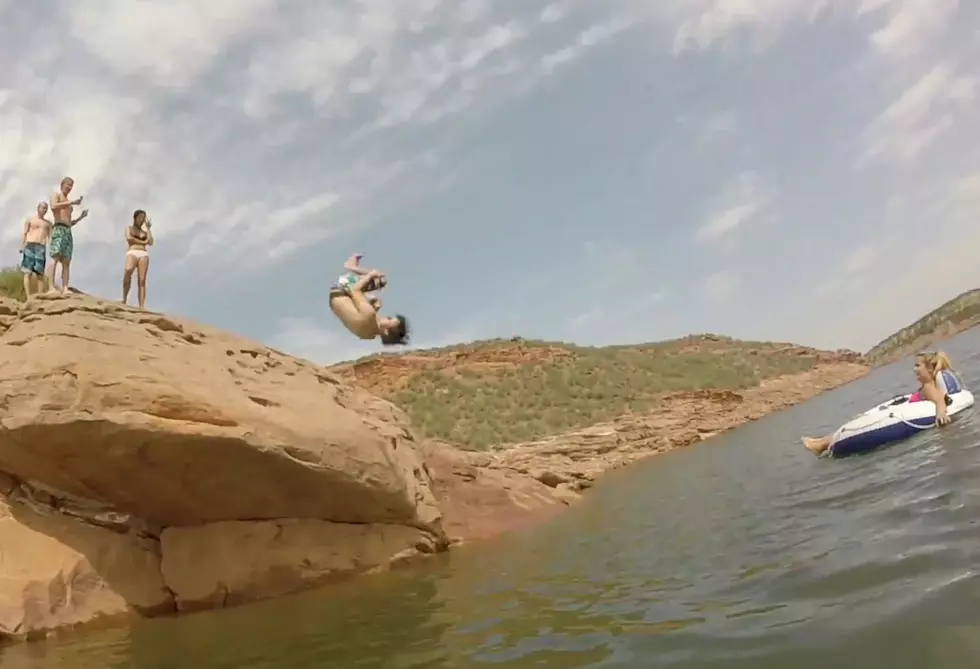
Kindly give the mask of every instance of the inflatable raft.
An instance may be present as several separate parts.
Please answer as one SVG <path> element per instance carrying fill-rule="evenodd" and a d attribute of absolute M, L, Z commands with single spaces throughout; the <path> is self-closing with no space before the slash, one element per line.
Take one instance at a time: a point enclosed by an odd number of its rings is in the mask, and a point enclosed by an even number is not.
<path fill-rule="evenodd" d="M 886 444 L 902 440 L 936 425 L 936 407 L 931 401 L 909 402 L 911 394 L 894 398 L 859 415 L 838 429 L 831 438 L 831 444 L 826 453 L 832 457 L 841 457 L 867 452 Z M 947 393 L 947 412 L 951 419 L 974 405 L 974 395 L 964 388 L 955 374 L 948 370 L 943 370 L 936 375 L 937 385 Z"/>

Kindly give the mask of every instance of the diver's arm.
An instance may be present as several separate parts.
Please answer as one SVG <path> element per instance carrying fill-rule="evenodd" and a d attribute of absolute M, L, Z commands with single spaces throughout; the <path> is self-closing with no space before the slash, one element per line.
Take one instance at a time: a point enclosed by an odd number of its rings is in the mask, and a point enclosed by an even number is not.
<path fill-rule="evenodd" d="M 363 275 L 351 288 L 349 295 L 358 311 L 364 314 L 375 314 L 376 312 L 367 298 L 365 293 L 370 283 L 376 278 L 382 274 L 376 270 L 371 271 Z"/>

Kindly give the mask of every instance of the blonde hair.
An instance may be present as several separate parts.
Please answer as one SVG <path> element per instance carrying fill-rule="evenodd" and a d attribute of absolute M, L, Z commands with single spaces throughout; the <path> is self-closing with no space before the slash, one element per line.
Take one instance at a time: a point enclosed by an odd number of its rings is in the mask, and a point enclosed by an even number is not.
<path fill-rule="evenodd" d="M 934 351 L 930 352 L 923 352 L 918 354 L 917 358 L 923 362 L 934 374 L 943 370 L 952 370 L 952 365 L 950 359 L 946 353 L 942 351 Z"/>

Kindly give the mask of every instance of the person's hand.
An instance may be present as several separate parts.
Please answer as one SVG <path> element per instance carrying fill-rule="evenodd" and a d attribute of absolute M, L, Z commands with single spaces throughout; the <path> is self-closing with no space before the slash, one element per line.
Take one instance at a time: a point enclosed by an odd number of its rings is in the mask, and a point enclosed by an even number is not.
<path fill-rule="evenodd" d="M 90 210 L 86 209 L 81 212 L 80 218 L 85 218 L 89 215 L 89 211 Z"/>
<path fill-rule="evenodd" d="M 79 197 L 72 201 L 71 202 L 72 205 L 79 205 L 81 204 L 83 200 L 83 196 L 79 196 Z"/>
<path fill-rule="evenodd" d="M 937 415 L 937 425 L 944 425 L 948 424 L 951 420 L 947 412 L 943 412 Z"/>

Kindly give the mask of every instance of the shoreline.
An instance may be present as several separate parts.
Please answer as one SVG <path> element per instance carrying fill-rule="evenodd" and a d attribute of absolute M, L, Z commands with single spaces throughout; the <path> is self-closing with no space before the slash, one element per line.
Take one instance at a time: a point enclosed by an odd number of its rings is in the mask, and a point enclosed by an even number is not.
<path fill-rule="evenodd" d="M 455 476 L 468 482 L 457 482 L 455 489 L 470 487 L 470 494 L 454 493 L 453 486 L 441 485 L 441 497 L 446 531 L 454 543 L 472 544 L 548 520 L 578 501 L 603 474 L 627 467 L 637 462 L 706 441 L 721 434 L 843 386 L 867 375 L 873 369 L 866 364 L 850 362 L 827 362 L 805 372 L 775 377 L 749 389 L 685 391 L 664 395 L 662 406 L 644 413 L 623 415 L 616 419 L 532 442 L 498 447 L 488 452 L 466 451 L 442 442 L 432 442 L 430 455 L 451 461 L 432 470 L 438 484 Z M 507 508 L 488 513 L 479 503 L 480 489 L 498 485 L 508 489 L 513 520 L 505 517 Z"/>

